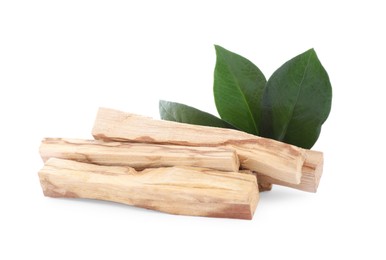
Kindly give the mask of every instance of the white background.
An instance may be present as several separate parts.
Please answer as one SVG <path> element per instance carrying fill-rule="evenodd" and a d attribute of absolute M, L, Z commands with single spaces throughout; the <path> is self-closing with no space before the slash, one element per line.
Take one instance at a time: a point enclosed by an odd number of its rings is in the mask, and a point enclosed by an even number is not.
<path fill-rule="evenodd" d="M 385 169 L 385 72 L 386 47 L 385 32 L 386 16 L 382 1 L 162 1 L 15 1 L 0 1 L 0 158 L 1 162 L 0 193 L 0 259 L 270 259 L 382 259 L 386 258 Z M 292 57 L 313 47 L 330 75 L 334 93 L 332 111 L 315 148 L 325 153 L 325 169 L 318 193 L 313 194 L 277 187 L 262 196 L 253 221 L 175 216 L 112 203 L 69 199 L 51 199 L 43 196 L 37 174 L 43 164 L 38 154 L 39 143 L 43 137 L 68 137 L 89 138 L 97 107 L 105 106 L 158 118 L 158 100 L 163 99 L 185 103 L 216 114 L 212 93 L 213 73 L 215 58 L 213 44 L 218 44 L 250 59 L 269 77 L 277 67 Z"/>

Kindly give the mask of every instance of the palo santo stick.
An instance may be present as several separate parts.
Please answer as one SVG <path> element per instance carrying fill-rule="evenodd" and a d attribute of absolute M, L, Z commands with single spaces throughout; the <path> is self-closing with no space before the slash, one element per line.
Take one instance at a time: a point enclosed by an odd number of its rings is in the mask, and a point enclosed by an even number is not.
<path fill-rule="evenodd" d="M 54 197 L 82 198 L 106 200 L 174 214 L 215 217 L 248 219 L 252 219 L 259 197 L 256 179 L 253 175 L 243 174 L 232 172 L 222 172 L 203 168 L 185 167 L 176 167 L 147 169 L 141 172 L 136 172 L 133 168 L 120 166 L 102 166 L 54 158 L 50 158 L 39 172 L 40 181 L 45 196 Z"/>
<path fill-rule="evenodd" d="M 264 182 L 259 182 L 258 185 L 259 188 L 259 192 L 271 191 L 272 187 L 272 183 Z"/>
<path fill-rule="evenodd" d="M 170 145 L 112 142 L 105 142 L 97 140 L 66 139 L 54 138 L 47 138 L 42 141 L 39 151 L 43 161 L 53 157 L 103 165 L 127 166 L 139 169 L 173 166 L 191 166 L 209 168 L 224 171 L 238 171 L 240 166 L 235 150 L 213 147 L 193 147 Z"/>
<path fill-rule="evenodd" d="M 315 151 L 307 151 L 307 157 L 302 169 L 302 175 L 300 184 L 294 184 L 283 182 L 279 180 L 271 178 L 263 174 L 257 173 L 258 182 L 266 182 L 280 185 L 290 187 L 304 191 L 312 192 L 316 192 L 319 184 L 323 169 L 323 153 Z"/>
<path fill-rule="evenodd" d="M 239 156 L 240 161 L 242 168 L 259 172 L 276 179 L 290 183 L 296 184 L 300 183 L 301 174 L 301 170 L 305 157 L 305 153 L 304 149 L 273 140 L 259 137 L 248 134 L 235 130 L 179 123 L 170 121 L 156 120 L 150 118 L 105 108 L 100 108 L 92 132 L 95 139 L 99 139 L 107 141 L 127 141 L 153 143 L 172 144 L 191 146 L 224 146 L 234 148 Z"/>
<path fill-rule="evenodd" d="M 259 180 L 258 178 L 258 183 L 259 192 L 271 191 L 270 190 L 272 189 L 272 183 L 264 181 L 263 179 Z M 255 176 L 257 179 L 258 177 L 258 175 L 257 173 L 249 170 L 241 170 L 238 172 L 245 174 L 249 174 Z"/>

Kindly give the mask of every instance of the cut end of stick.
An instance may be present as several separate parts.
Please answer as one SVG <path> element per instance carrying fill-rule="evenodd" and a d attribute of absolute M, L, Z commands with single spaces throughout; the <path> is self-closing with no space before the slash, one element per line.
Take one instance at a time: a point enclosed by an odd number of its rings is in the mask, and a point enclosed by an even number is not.
<path fill-rule="evenodd" d="M 259 182 L 266 182 L 284 186 L 304 191 L 316 193 L 319 185 L 323 170 L 323 162 L 324 160 L 322 152 L 316 151 L 306 150 L 306 159 L 302 168 L 301 182 L 298 184 L 294 184 L 275 179 L 260 173 L 257 173 L 257 177 Z"/>

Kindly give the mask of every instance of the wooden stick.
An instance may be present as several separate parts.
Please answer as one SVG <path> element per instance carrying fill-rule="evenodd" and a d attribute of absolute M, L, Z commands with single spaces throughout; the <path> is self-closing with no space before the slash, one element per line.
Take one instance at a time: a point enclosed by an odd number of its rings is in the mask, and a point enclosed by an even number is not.
<path fill-rule="evenodd" d="M 191 166 L 209 168 L 224 171 L 231 171 L 238 172 L 240 165 L 235 150 L 213 147 L 193 147 L 170 145 L 112 142 L 105 142 L 97 140 L 66 139 L 54 138 L 47 138 L 42 141 L 39 151 L 44 162 L 53 157 L 103 165 L 128 166 L 140 170 L 147 168 L 175 166 Z"/>
<path fill-rule="evenodd" d="M 257 173 L 258 182 L 271 183 L 280 185 L 290 187 L 304 191 L 313 192 L 315 193 L 317 191 L 323 169 L 323 153 L 315 151 L 307 151 L 307 157 L 302 169 L 302 175 L 300 184 L 293 184 L 274 179 L 262 174 Z"/>
<path fill-rule="evenodd" d="M 259 191 L 260 192 L 270 191 L 272 188 L 272 183 L 264 181 L 264 179 L 259 180 L 260 179 L 256 179 L 258 180 L 258 185 Z M 255 172 L 248 170 L 241 170 L 238 172 L 245 174 L 249 174 L 255 176 L 257 178 L 258 178 L 258 174 Z"/>
<path fill-rule="evenodd" d="M 273 185 L 271 184 L 273 183 L 264 182 L 260 181 L 262 182 L 258 182 L 259 192 L 271 191 Z"/>
<path fill-rule="evenodd" d="M 158 120 L 123 112 L 105 108 L 100 108 L 92 131 L 94 138 L 109 141 L 126 141 L 152 143 L 172 144 L 192 146 L 223 146 L 235 149 L 239 157 L 242 168 L 260 172 L 275 179 L 294 184 L 300 183 L 302 165 L 303 165 L 305 157 L 305 150 L 294 146 L 273 140 L 255 136 L 235 130 L 193 125 L 167 121 Z"/>
<path fill-rule="evenodd" d="M 222 172 L 203 168 L 183 167 L 158 168 L 148 169 L 137 173 L 133 168 L 120 166 L 103 166 L 60 159 L 50 158 L 39 172 L 40 181 L 45 196 L 54 197 L 82 198 L 106 200 L 174 214 L 200 216 L 229 218 L 252 219 L 259 197 L 256 179 L 253 175 L 230 172 Z"/>

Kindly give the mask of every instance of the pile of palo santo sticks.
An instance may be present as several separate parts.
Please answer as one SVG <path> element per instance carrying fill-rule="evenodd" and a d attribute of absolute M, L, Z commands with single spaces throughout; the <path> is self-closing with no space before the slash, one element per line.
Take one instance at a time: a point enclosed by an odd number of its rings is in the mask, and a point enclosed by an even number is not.
<path fill-rule="evenodd" d="M 105 108 L 100 108 L 98 112 L 92 132 L 95 140 L 47 138 L 42 141 L 40 148 L 40 154 L 46 165 L 38 172 L 44 195 L 52 197 L 88 198 L 112 201 L 175 214 L 246 219 L 252 219 L 259 199 L 259 191 L 270 190 L 273 183 L 309 192 L 316 192 L 322 172 L 324 155 L 320 152 L 307 150 L 291 145 L 273 140 L 259 137 L 235 130 L 186 124 L 168 121 L 156 120 L 146 117 Z"/>

